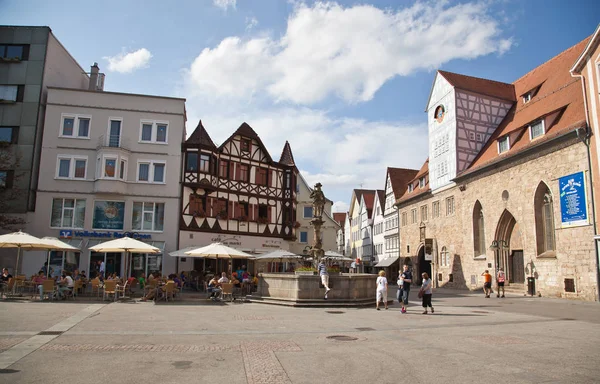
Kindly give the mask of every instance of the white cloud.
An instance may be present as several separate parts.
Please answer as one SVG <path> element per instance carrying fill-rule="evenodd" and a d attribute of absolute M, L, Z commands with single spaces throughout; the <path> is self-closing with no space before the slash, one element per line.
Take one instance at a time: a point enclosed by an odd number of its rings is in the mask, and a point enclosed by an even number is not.
<path fill-rule="evenodd" d="M 226 11 L 230 6 L 232 9 L 236 9 L 236 0 L 213 0 L 213 4 L 218 7 L 221 8 Z"/>
<path fill-rule="evenodd" d="M 406 76 L 421 70 L 434 69 L 453 59 L 471 59 L 492 53 L 502 54 L 511 47 L 513 41 L 502 37 L 498 22 L 492 16 L 484 3 L 461 4 L 450 6 L 445 3 L 417 3 L 413 6 L 395 11 L 379 9 L 370 5 L 359 5 L 346 8 L 334 2 L 318 2 L 311 6 L 297 4 L 288 21 L 286 32 L 281 38 L 263 37 L 244 40 L 237 37 L 227 37 L 217 47 L 204 49 L 190 68 L 190 76 L 199 91 L 217 97 L 246 99 L 260 93 L 269 95 L 272 99 L 300 104 L 313 104 L 334 95 L 350 103 L 369 101 L 385 82 L 396 76 Z M 221 0 L 214 3 L 232 3 L 235 7 L 235 2 Z"/>
<path fill-rule="evenodd" d="M 149 61 L 152 57 L 151 52 L 145 48 L 142 48 L 136 51 L 127 53 L 123 52 L 114 56 L 103 57 L 108 61 L 108 70 L 110 71 L 122 73 L 130 73 L 138 69 L 143 68 L 148 66 Z"/>
<path fill-rule="evenodd" d="M 256 27 L 259 24 L 258 20 L 254 17 L 246 17 L 246 30 L 249 31 Z"/>
<path fill-rule="evenodd" d="M 347 202 L 341 201 L 336 201 L 332 206 L 332 212 L 338 212 L 347 213 L 349 210 L 349 205 Z"/>

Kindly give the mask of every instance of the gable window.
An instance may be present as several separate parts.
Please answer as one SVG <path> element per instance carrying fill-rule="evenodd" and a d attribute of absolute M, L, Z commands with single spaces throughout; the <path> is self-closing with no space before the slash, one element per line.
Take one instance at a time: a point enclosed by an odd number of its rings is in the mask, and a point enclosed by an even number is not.
<path fill-rule="evenodd" d="M 198 153 L 196 152 L 187 152 L 186 155 L 187 156 L 186 163 L 186 171 L 191 172 L 197 172 L 198 170 Z"/>
<path fill-rule="evenodd" d="M 161 184 L 165 182 L 165 175 L 166 163 L 162 161 L 138 161 L 138 168 L 137 181 L 140 182 L 158 183 Z"/>
<path fill-rule="evenodd" d="M 164 203 L 144 202 L 133 202 L 132 221 L 132 230 L 157 231 L 163 231 L 164 225 Z"/>
<path fill-rule="evenodd" d="M 200 172 L 209 173 L 210 171 L 210 156 L 205 154 L 200 154 L 200 166 L 199 168 Z"/>
<path fill-rule="evenodd" d="M 408 191 L 409 193 L 414 191 L 414 186 L 413 184 L 409 184 L 408 187 Z"/>
<path fill-rule="evenodd" d="M 86 179 L 87 157 L 83 156 L 74 156 L 58 155 L 57 167 L 56 178 L 67 179 Z"/>
<path fill-rule="evenodd" d="M 532 140 L 545 134 L 544 120 L 540 120 L 530 125 L 529 129 L 530 135 L 530 139 Z"/>
<path fill-rule="evenodd" d="M 481 255 L 485 255 L 486 251 L 485 241 L 484 218 L 482 207 L 478 200 L 474 206 L 472 219 L 473 231 L 473 236 L 474 256 L 476 257 Z"/>
<path fill-rule="evenodd" d="M 300 234 L 300 238 L 299 242 L 302 243 L 307 243 L 308 241 L 308 232 L 304 231 L 301 231 Z"/>
<path fill-rule="evenodd" d="M 22 102 L 24 94 L 24 85 L 0 85 L 0 103 L 5 102 L 5 103 Z"/>
<path fill-rule="evenodd" d="M 313 207 L 311 206 L 305 206 L 303 212 L 303 218 L 313 218 Z"/>
<path fill-rule="evenodd" d="M 225 160 L 220 160 L 219 167 L 219 177 L 224 178 L 228 178 L 229 176 L 229 162 Z"/>
<path fill-rule="evenodd" d="M 20 61 L 24 60 L 28 60 L 29 54 L 29 45 L 24 45 L 22 44 L 18 45 L 14 45 L 0 44 L 0 59 Z"/>
<path fill-rule="evenodd" d="M 446 199 L 446 216 L 449 216 L 454 214 L 455 212 L 454 197 L 452 196 L 447 198 Z"/>
<path fill-rule="evenodd" d="M 419 188 L 424 188 L 425 186 L 425 177 L 421 177 L 419 180 Z"/>
<path fill-rule="evenodd" d="M 509 150 L 510 149 L 509 136 L 505 136 L 503 137 L 498 139 L 498 153 L 500 154 L 505 152 Z"/>
<path fill-rule="evenodd" d="M 529 102 L 532 98 L 532 92 L 529 92 L 527 93 L 522 96 L 523 102 L 525 104 Z"/>
<path fill-rule="evenodd" d="M 554 223 L 553 198 L 550 190 L 545 183 L 541 182 L 538 186 L 535 194 L 534 201 L 536 235 L 537 254 L 539 255 L 546 252 L 555 250 L 555 237 L 554 232 L 555 228 Z"/>
<path fill-rule="evenodd" d="M 141 124 L 140 133 L 140 142 L 150 143 L 167 144 L 168 122 L 157 121 L 149 120 L 143 120 L 139 123 Z"/>
<path fill-rule="evenodd" d="M 86 200 L 62 198 L 54 198 L 52 203 L 51 218 L 51 222 L 50 226 L 54 228 L 84 228 L 85 211 L 86 205 Z"/>
<path fill-rule="evenodd" d="M 241 151 L 244 152 L 250 152 L 251 146 L 251 140 L 242 138 L 241 141 Z"/>
<path fill-rule="evenodd" d="M 411 224 L 415 224 L 417 221 L 417 209 L 415 208 L 411 210 Z"/>
<path fill-rule="evenodd" d="M 18 127 L 11 127 L 3 126 L 1 127 L 0 128 L 0 143 L 10 144 L 14 144 L 17 143 L 18 137 Z"/>
<path fill-rule="evenodd" d="M 0 170 L 0 189 L 11 189 L 13 184 L 14 175 L 14 171 L 10 170 Z"/>

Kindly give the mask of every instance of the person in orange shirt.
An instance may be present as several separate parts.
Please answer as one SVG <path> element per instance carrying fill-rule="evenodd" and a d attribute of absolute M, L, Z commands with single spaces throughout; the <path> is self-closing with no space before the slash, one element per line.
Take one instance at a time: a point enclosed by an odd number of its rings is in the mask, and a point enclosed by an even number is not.
<path fill-rule="evenodd" d="M 484 276 L 484 288 L 483 288 L 485 295 L 486 298 L 489 298 L 491 293 L 492 277 L 488 270 L 485 270 L 482 276 Z"/>

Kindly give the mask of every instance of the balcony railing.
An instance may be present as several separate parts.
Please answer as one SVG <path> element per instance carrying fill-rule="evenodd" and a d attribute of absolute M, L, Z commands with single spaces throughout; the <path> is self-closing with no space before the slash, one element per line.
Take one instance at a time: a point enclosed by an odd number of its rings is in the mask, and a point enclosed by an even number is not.
<path fill-rule="evenodd" d="M 97 148 L 105 147 L 114 148 L 118 148 L 129 149 L 129 140 L 119 135 L 102 135 L 99 139 L 97 144 Z"/>

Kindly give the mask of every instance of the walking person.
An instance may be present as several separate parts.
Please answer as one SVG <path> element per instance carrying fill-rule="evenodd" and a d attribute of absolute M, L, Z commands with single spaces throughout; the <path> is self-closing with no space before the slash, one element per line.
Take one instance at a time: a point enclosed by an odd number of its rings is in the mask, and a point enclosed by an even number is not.
<path fill-rule="evenodd" d="M 323 260 L 321 260 L 318 265 L 318 269 L 321 280 L 322 285 L 324 286 L 326 290 L 325 292 L 324 299 L 327 300 L 328 298 L 328 292 L 330 291 L 329 284 L 329 275 L 327 270 L 327 266 L 325 264 Z"/>
<path fill-rule="evenodd" d="M 500 298 L 505 298 L 504 283 L 505 285 L 505 272 L 504 272 L 502 267 L 500 267 L 498 271 L 497 278 L 497 286 L 498 284 L 497 291 L 497 297 Z M 502 290 L 502 294 L 500 297 L 500 290 Z"/>
<path fill-rule="evenodd" d="M 488 270 L 485 270 L 482 274 L 483 277 L 484 275 L 484 288 L 483 288 L 485 295 L 486 298 L 489 298 L 492 291 L 492 277 Z"/>
<path fill-rule="evenodd" d="M 409 269 L 408 265 L 403 265 L 403 271 L 399 277 L 399 282 L 401 282 L 399 290 L 399 297 L 400 295 L 399 301 L 402 305 L 401 312 L 406 314 L 406 307 L 408 304 L 408 300 L 410 291 L 410 287 L 412 282 L 412 273 Z"/>
<path fill-rule="evenodd" d="M 434 309 L 432 305 L 432 281 L 429 277 L 427 273 L 422 273 L 422 285 L 419 294 L 422 298 L 422 307 L 424 308 L 424 312 L 421 314 L 427 314 L 427 307 L 431 307 L 431 313 L 434 314 Z"/>
<path fill-rule="evenodd" d="M 385 271 L 381 270 L 378 275 L 379 275 L 376 281 L 377 288 L 376 289 L 376 299 L 377 297 L 376 309 L 380 311 L 379 305 L 382 300 L 384 303 L 386 311 L 388 308 L 387 298 L 387 294 L 388 282 L 386 277 Z"/>

